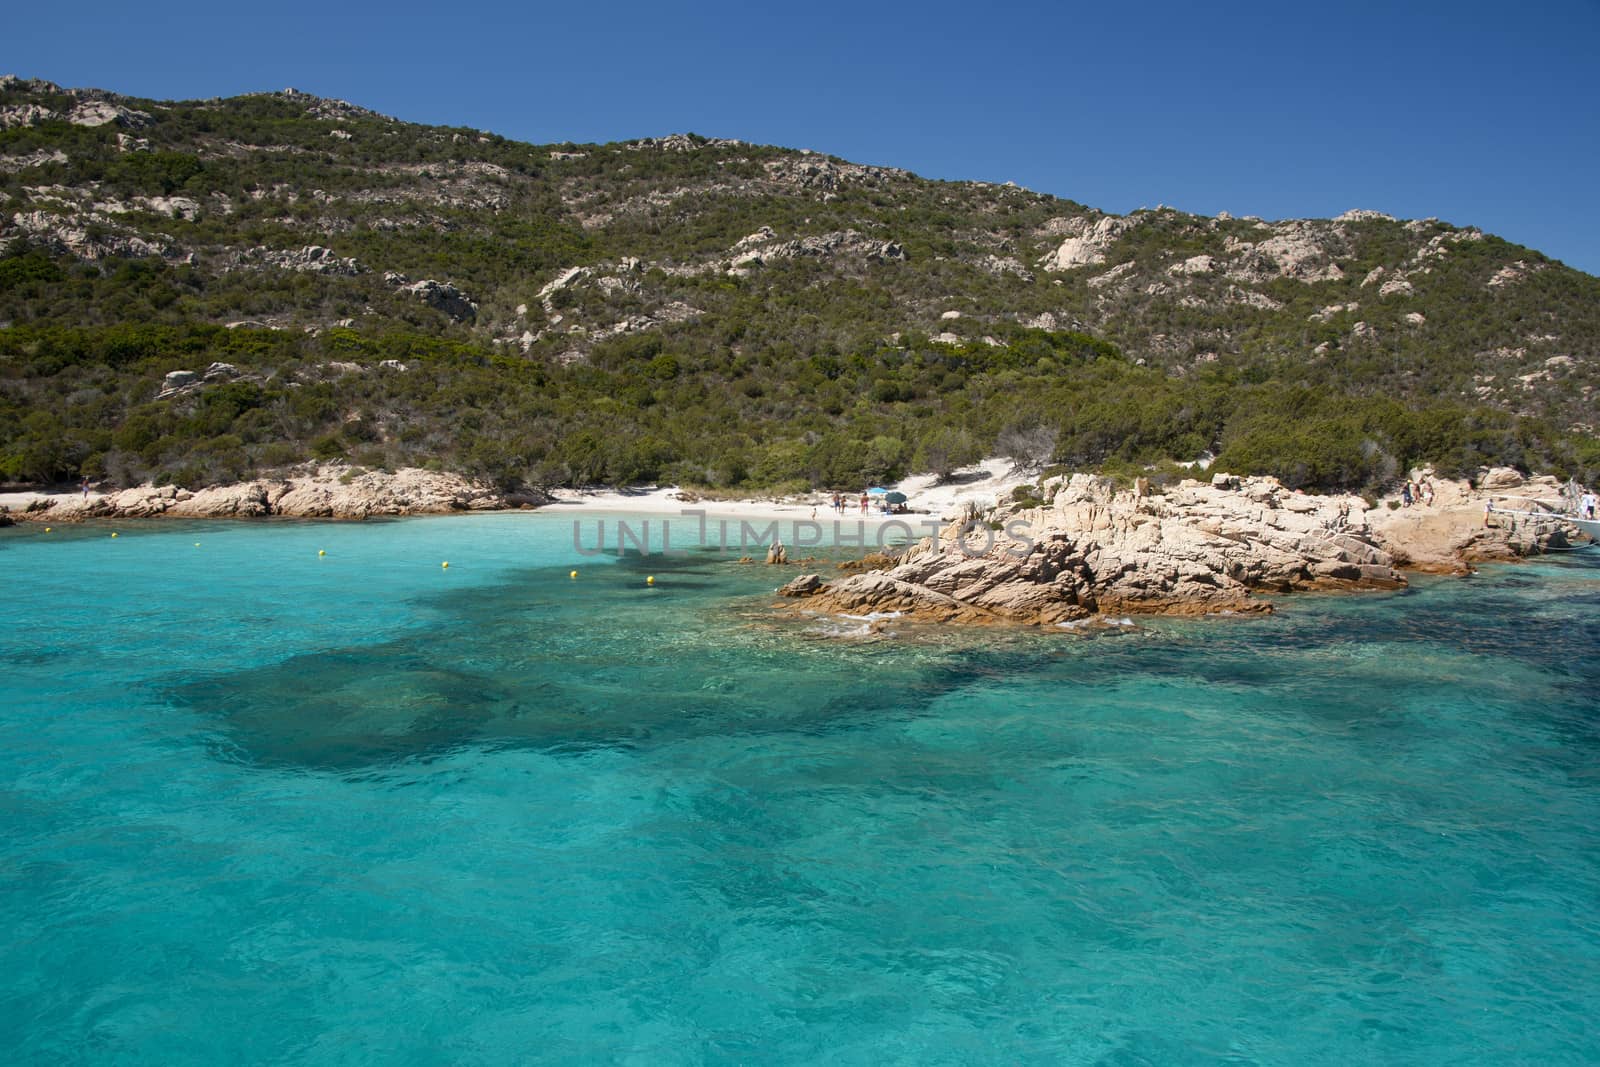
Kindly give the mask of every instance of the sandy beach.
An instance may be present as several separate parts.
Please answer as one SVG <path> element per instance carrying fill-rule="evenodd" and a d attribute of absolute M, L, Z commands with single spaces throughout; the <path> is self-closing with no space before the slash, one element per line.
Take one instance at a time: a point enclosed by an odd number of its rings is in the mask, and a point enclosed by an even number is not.
<path fill-rule="evenodd" d="M 895 483 L 885 483 L 881 488 L 906 494 L 906 513 L 884 515 L 874 501 L 865 513 L 859 507 L 860 490 L 845 494 L 845 508 L 837 514 L 831 506 L 832 493 L 821 491 L 794 497 L 725 499 L 703 497 L 693 492 L 670 486 L 627 490 L 554 490 L 552 503 L 540 509 L 675 516 L 687 510 L 701 511 L 710 516 L 746 519 L 831 522 L 837 519 L 878 525 L 895 520 L 918 525 L 924 520 L 954 518 L 968 503 L 985 509 L 998 503 L 1016 486 L 1028 482 L 1026 476 L 1014 472 L 1009 461 L 996 458 L 958 471 L 948 482 L 940 483 L 931 475 L 916 475 Z"/>

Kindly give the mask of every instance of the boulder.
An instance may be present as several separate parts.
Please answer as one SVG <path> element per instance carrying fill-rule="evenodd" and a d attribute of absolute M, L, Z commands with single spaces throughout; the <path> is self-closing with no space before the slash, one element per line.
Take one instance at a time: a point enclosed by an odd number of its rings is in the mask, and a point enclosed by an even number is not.
<path fill-rule="evenodd" d="M 184 392 L 199 383 L 200 375 L 194 371 L 184 370 L 177 370 L 167 373 L 164 377 L 161 387 L 156 395 L 156 399 L 166 399 Z"/>
<path fill-rule="evenodd" d="M 1487 468 L 1478 475 L 1477 482 L 1479 488 L 1485 490 L 1500 490 L 1518 488 L 1524 485 L 1525 479 L 1523 475 L 1512 467 L 1502 467 Z"/>
<path fill-rule="evenodd" d="M 430 279 L 425 279 L 402 287 L 401 291 L 419 299 L 458 322 L 471 320 L 477 315 L 478 304 L 472 301 L 456 286 Z"/>
<path fill-rule="evenodd" d="M 778 595 L 788 597 L 805 597 L 817 592 L 824 583 L 818 574 L 812 573 L 802 575 L 794 579 L 777 590 Z"/>

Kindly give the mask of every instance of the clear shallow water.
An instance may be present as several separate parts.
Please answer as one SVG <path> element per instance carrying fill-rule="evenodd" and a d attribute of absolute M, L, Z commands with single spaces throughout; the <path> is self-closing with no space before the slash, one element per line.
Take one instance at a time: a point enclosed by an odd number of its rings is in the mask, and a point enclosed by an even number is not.
<path fill-rule="evenodd" d="M 1372 597 L 1291 599 L 1272 619 L 1159 622 L 1085 636 L 982 632 L 863 644 L 769 618 L 774 572 L 701 553 L 678 559 L 579 558 L 568 517 L 502 515 L 363 525 L 168 524 L 0 531 L 0 827 L 0 1051 L 8 1062 L 619 1063 L 1579 1063 L 1600 1061 L 1600 564 L 1580 556 Z"/>

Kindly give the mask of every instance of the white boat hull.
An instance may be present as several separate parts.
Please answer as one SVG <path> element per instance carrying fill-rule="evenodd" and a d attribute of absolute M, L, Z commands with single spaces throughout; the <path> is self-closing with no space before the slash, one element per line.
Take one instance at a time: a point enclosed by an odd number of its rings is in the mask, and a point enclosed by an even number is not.
<path fill-rule="evenodd" d="M 1563 517 L 1565 521 L 1576 527 L 1593 541 L 1600 541 L 1600 519 L 1584 519 L 1568 517 Z"/>

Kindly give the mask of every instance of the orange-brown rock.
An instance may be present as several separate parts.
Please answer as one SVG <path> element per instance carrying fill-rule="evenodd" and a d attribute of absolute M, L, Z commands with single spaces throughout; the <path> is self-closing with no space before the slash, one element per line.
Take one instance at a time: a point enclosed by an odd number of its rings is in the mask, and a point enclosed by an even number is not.
<path fill-rule="evenodd" d="M 487 485 L 454 474 L 409 468 L 393 472 L 359 472 L 347 467 L 332 465 L 276 477 L 192 491 L 171 486 L 144 486 L 86 499 L 74 494 L 39 500 L 19 517 L 34 521 L 69 522 L 97 518 L 251 518 L 271 516 L 347 519 L 497 509 L 520 503 Z"/>
<path fill-rule="evenodd" d="M 1105 480 L 1079 475 L 1041 487 L 1054 498 L 1046 508 L 999 508 L 983 523 L 953 525 L 906 553 L 892 569 L 824 581 L 808 575 L 783 590 L 811 609 L 849 614 L 898 612 L 923 618 L 1056 624 L 1099 614 L 1203 614 L 1271 611 L 1270 604 L 1253 598 L 1253 592 L 1340 588 L 1394 588 L 1405 584 L 1388 553 L 1375 542 L 1359 497 L 1313 497 L 1287 491 L 1273 479 L 1221 479 L 1214 485 L 1188 481 L 1159 498 L 1118 490 Z"/>

